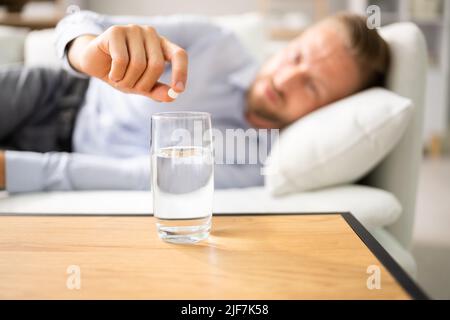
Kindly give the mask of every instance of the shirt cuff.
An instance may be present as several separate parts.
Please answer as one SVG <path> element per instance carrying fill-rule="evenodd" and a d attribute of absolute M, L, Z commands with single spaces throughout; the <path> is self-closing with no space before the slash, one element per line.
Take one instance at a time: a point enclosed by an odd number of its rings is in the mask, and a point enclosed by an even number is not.
<path fill-rule="evenodd" d="M 45 164 L 45 158 L 40 154 L 31 152 L 5 151 L 5 157 L 6 161 L 5 165 L 6 177 L 6 189 L 9 193 L 28 192 L 39 191 L 43 189 L 43 175 Z"/>
<path fill-rule="evenodd" d="M 56 40 L 56 52 L 59 58 L 63 58 L 66 53 L 66 45 L 76 38 L 82 35 L 86 35 L 90 34 L 95 35 L 100 35 L 104 30 L 98 25 L 88 21 L 84 22 L 86 23 L 75 21 L 63 21 L 64 25 L 60 26 L 65 30 L 58 32 Z"/>
<path fill-rule="evenodd" d="M 67 54 L 67 45 L 72 41 L 78 37 L 84 35 L 100 35 L 103 31 L 102 27 L 94 23 L 85 16 L 81 15 L 76 16 L 78 17 L 71 17 L 66 21 L 62 21 L 61 26 L 57 29 L 56 42 L 55 40 L 56 52 L 58 57 L 63 60 L 63 67 L 73 75 L 80 77 L 86 78 L 86 75 L 77 71 L 72 67 L 68 61 Z"/>

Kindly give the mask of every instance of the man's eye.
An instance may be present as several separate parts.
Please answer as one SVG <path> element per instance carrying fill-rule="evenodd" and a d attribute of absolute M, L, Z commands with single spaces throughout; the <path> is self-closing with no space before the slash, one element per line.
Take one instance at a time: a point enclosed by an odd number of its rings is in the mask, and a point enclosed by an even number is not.
<path fill-rule="evenodd" d="M 289 61 L 294 64 L 296 64 L 300 63 L 301 59 L 301 55 L 298 53 L 291 53 L 289 56 Z"/>
<path fill-rule="evenodd" d="M 307 84 L 308 89 L 312 91 L 313 93 L 317 95 L 318 93 L 316 85 L 312 82 L 314 81 L 308 81 Z"/>
<path fill-rule="evenodd" d="M 314 83 L 313 85 L 312 80 L 311 82 L 310 80 L 306 82 L 306 84 L 308 88 L 308 89 L 313 90 L 315 90 Z"/>

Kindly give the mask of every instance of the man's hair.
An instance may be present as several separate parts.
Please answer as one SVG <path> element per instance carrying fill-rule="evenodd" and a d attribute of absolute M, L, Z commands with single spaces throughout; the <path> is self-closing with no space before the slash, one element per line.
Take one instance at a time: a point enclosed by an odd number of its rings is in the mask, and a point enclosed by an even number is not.
<path fill-rule="evenodd" d="M 367 17 L 361 15 L 343 12 L 335 15 L 329 19 L 336 21 L 342 25 L 347 32 L 349 41 L 349 48 L 354 55 L 357 61 L 362 79 L 362 85 L 361 90 L 371 87 L 378 86 L 384 86 L 389 68 L 390 64 L 390 51 L 387 42 L 381 37 L 376 29 L 371 29 L 367 27 Z"/>

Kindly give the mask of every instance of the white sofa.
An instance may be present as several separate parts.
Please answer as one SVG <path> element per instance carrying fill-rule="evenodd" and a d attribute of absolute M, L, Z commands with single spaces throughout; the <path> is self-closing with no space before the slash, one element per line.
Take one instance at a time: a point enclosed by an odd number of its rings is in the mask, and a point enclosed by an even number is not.
<path fill-rule="evenodd" d="M 427 58 L 425 41 L 420 31 L 415 25 L 408 23 L 401 23 L 383 28 L 382 33 L 392 48 L 393 63 L 388 82 L 388 88 L 412 100 L 415 107 L 413 119 L 401 141 L 385 160 L 379 165 L 359 184 L 333 187 L 328 189 L 290 195 L 283 197 L 273 197 L 264 187 L 256 188 L 216 191 L 214 209 L 214 213 L 248 213 L 327 212 L 350 211 L 364 225 L 403 268 L 414 277 L 416 273 L 415 261 L 409 251 L 414 220 L 417 182 L 421 152 L 421 136 L 423 120 L 424 96 Z M 152 212 L 151 195 L 147 192 L 113 191 L 96 191 L 92 192 L 40 193 L 10 196 L 6 194 L 0 195 L 0 214 L 148 214 Z M 52 40 L 53 30 L 33 32 L 24 38 L 24 50 L 25 64 L 29 65 L 44 64 L 58 67 L 58 62 L 53 54 Z M 258 31 L 263 26 L 258 19 L 245 30 L 232 24 L 244 43 L 256 53 L 255 46 L 269 45 L 264 38 L 257 35 L 258 41 L 249 33 Z M 0 31 L 0 48 L 4 48 L 2 37 Z M 226 19 L 219 22 L 227 24 Z"/>

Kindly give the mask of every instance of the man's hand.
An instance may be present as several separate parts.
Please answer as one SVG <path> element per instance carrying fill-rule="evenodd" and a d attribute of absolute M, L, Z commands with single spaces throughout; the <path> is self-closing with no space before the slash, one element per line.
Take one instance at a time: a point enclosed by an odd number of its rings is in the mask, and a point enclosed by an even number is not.
<path fill-rule="evenodd" d="M 6 181 L 5 175 L 6 177 L 5 170 L 5 156 L 4 152 L 0 150 L 0 190 L 4 190 L 6 187 Z"/>
<path fill-rule="evenodd" d="M 148 26 L 129 25 L 127 26 L 112 26 L 99 36 L 86 35 L 79 37 L 72 42 L 68 54 L 69 61 L 74 68 L 88 75 L 102 79 L 112 86 L 124 92 L 143 95 L 158 101 L 170 102 L 174 100 L 167 95 L 170 87 L 178 93 L 184 91 L 187 79 L 188 58 L 186 51 L 168 40 L 159 36 L 153 28 Z M 170 62 L 172 66 L 172 77 L 170 86 L 159 82 L 158 81 L 164 71 L 166 62 Z"/>

